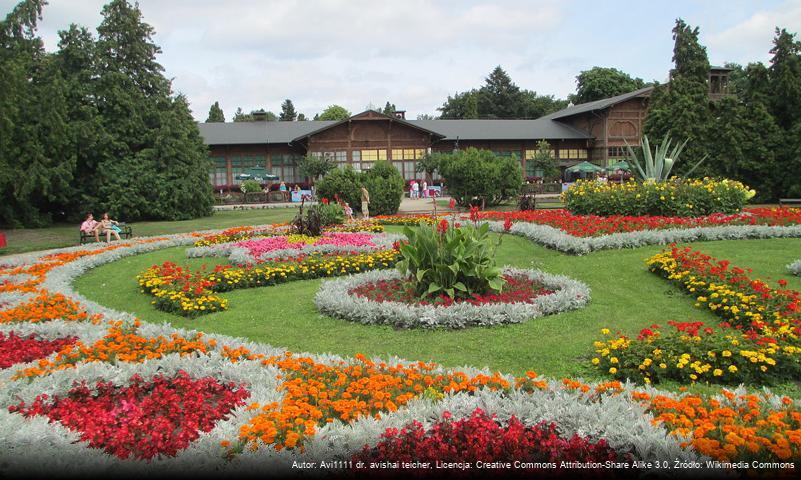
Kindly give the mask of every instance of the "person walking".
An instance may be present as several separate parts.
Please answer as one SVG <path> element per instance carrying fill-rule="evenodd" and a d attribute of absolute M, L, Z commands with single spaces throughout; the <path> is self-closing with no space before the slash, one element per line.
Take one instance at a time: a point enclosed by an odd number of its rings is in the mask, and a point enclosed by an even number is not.
<path fill-rule="evenodd" d="M 428 185 L 426 180 L 423 180 L 422 185 L 422 198 L 428 198 Z"/>
<path fill-rule="evenodd" d="M 365 219 L 369 219 L 369 208 L 370 198 L 368 190 L 363 186 L 361 188 L 361 207 L 364 220 Z"/>

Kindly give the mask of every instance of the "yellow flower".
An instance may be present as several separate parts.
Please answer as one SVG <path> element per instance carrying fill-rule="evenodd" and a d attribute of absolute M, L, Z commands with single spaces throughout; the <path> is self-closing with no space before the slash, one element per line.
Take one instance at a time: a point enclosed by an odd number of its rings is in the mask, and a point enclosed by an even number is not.
<path fill-rule="evenodd" d="M 617 368 L 613 367 L 609 369 L 609 373 L 612 374 L 618 373 L 617 372 Z"/>

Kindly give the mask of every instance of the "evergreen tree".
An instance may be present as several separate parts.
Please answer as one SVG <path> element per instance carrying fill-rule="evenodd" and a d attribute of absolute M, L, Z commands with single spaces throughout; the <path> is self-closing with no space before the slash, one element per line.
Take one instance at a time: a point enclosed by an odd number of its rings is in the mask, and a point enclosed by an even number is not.
<path fill-rule="evenodd" d="M 680 164 L 678 168 L 692 166 L 708 152 L 706 143 L 709 137 L 712 120 L 708 96 L 707 82 L 709 67 L 705 48 L 698 43 L 698 28 L 692 28 L 679 18 L 673 30 L 674 48 L 672 78 L 668 85 L 657 86 L 652 94 L 650 110 L 645 125 L 645 134 L 652 139 L 662 139 L 668 133 L 675 141 L 689 140 L 682 156 L 689 160 Z M 699 169 L 708 168 L 708 164 L 703 164 Z"/>
<path fill-rule="evenodd" d="M 75 157 L 70 150 L 70 137 L 67 121 L 67 106 L 64 81 L 52 56 L 45 53 L 42 41 L 35 33 L 45 1 L 25 0 L 17 5 L 0 24 L 0 138 L 0 223 L 15 226 L 40 226 L 51 222 L 51 211 L 60 215 L 71 194 L 70 184 L 75 170 Z"/>
<path fill-rule="evenodd" d="M 386 115 L 392 116 L 395 112 L 397 110 L 395 104 L 391 104 L 388 100 L 381 112 L 382 113 Z"/>
<path fill-rule="evenodd" d="M 301 113 L 299 113 L 297 117 L 297 121 L 307 121 L 305 114 Z"/>
<path fill-rule="evenodd" d="M 218 101 L 215 101 L 213 105 L 210 108 L 208 116 L 206 122 L 224 123 L 225 121 L 224 113 L 220 106 Z"/>
<path fill-rule="evenodd" d="M 485 80 L 485 85 L 479 89 L 477 100 L 479 114 L 481 118 L 519 118 L 522 94 L 520 88 L 513 82 L 509 76 L 500 66 L 496 67 Z"/>
<path fill-rule="evenodd" d="M 279 118 L 280 121 L 294 121 L 298 118 L 294 106 L 290 99 L 286 99 L 281 106 L 281 112 Z"/>
<path fill-rule="evenodd" d="M 629 75 L 617 69 L 600 67 L 596 66 L 589 70 L 582 71 L 576 78 L 577 88 L 576 95 L 569 95 L 569 99 L 574 105 L 607 98 L 626 93 L 636 90 L 645 86 L 645 82 L 639 78 L 633 78 Z"/>
<path fill-rule="evenodd" d="M 238 107 L 235 113 L 233 118 L 233 122 L 248 122 L 253 121 L 253 116 L 250 114 L 245 114 L 242 109 L 241 107 Z"/>
<path fill-rule="evenodd" d="M 474 119 L 478 118 L 477 90 L 473 90 L 460 93 L 456 93 L 453 97 L 449 96 L 444 104 L 436 110 L 440 112 L 440 118 L 445 119 Z"/>
<path fill-rule="evenodd" d="M 155 31 L 144 21 L 138 6 L 129 4 L 126 0 L 113 0 L 102 9 L 103 20 L 98 29 L 99 78 L 97 91 L 98 105 L 106 129 L 113 138 L 108 155 L 97 168 L 98 192 L 102 208 L 125 220 L 146 218 L 161 219 L 175 219 L 211 214 L 211 191 L 208 185 L 209 160 L 205 148 L 196 142 L 200 139 L 195 122 L 187 115 L 188 107 L 182 97 L 173 98 L 170 84 L 163 74 L 163 69 L 155 59 L 161 49 L 151 41 Z M 193 180 L 201 177 L 206 179 L 206 187 L 199 188 Z M 191 165 L 193 174 L 186 174 L 185 165 Z M 168 201 L 165 197 L 172 197 L 177 201 Z"/>
<path fill-rule="evenodd" d="M 790 130 L 801 116 L 801 66 L 801 43 L 795 40 L 795 35 L 788 32 L 784 29 L 776 28 L 776 36 L 774 40 L 774 47 L 769 51 L 773 56 L 768 70 L 770 84 L 771 100 L 770 106 L 778 124 L 786 130 Z"/>

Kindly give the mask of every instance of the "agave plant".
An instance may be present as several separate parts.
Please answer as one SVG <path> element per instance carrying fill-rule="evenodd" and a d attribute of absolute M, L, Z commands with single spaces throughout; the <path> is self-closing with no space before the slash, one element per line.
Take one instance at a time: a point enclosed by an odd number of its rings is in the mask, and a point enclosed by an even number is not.
<path fill-rule="evenodd" d="M 635 173 L 643 180 L 650 180 L 659 182 L 668 180 L 672 169 L 678 161 L 681 154 L 688 141 L 686 140 L 680 144 L 676 144 L 670 149 L 672 141 L 667 134 L 660 145 L 656 145 L 654 152 L 652 153 L 649 141 L 646 135 L 643 135 L 640 145 L 642 152 L 644 167 L 640 162 L 638 156 L 631 146 L 626 143 L 629 157 L 632 163 L 636 168 Z M 694 171 L 708 156 L 705 156 L 695 164 L 684 176 L 685 177 Z"/>

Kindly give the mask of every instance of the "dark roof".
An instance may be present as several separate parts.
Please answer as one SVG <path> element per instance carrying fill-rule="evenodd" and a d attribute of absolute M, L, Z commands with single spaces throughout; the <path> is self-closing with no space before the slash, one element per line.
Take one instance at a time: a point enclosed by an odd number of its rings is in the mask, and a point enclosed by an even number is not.
<path fill-rule="evenodd" d="M 542 139 L 584 139 L 591 138 L 587 133 L 561 123 L 552 121 L 548 119 L 537 119 L 533 120 L 412 120 L 408 122 L 444 135 L 445 140 L 474 140 L 519 140 Z"/>
<path fill-rule="evenodd" d="M 571 106 L 564 109 L 542 117 L 542 119 L 552 119 L 554 120 L 592 111 L 602 110 L 636 97 L 643 96 L 650 93 L 654 87 L 648 86 L 634 91 L 608 98 Z"/>
<path fill-rule="evenodd" d="M 534 120 L 417 120 L 399 121 L 413 127 L 432 132 L 446 140 L 515 140 L 550 139 L 587 139 L 592 137 L 579 130 L 561 123 L 545 119 Z M 243 122 L 221 123 L 199 123 L 200 133 L 206 145 L 218 145 L 280 143 L 286 144 L 340 123 L 336 121 L 296 121 L 294 122 Z"/>
<path fill-rule="evenodd" d="M 285 122 L 273 121 L 266 122 L 199 123 L 200 133 L 205 143 L 209 145 L 278 143 L 283 144 L 289 143 L 294 139 L 307 133 L 312 132 L 337 123 L 336 121 L 307 121 Z"/>
<path fill-rule="evenodd" d="M 424 127 L 413 122 L 411 122 L 373 110 L 368 110 L 339 121 L 337 121 L 329 125 L 324 125 L 317 129 L 301 135 L 292 140 L 296 141 L 300 141 L 310 136 L 320 132 L 352 120 L 356 120 L 363 117 L 369 118 L 369 114 L 374 114 L 384 118 L 390 121 L 406 125 L 433 135 L 442 139 L 443 135 L 435 131 L 427 129 Z"/>

